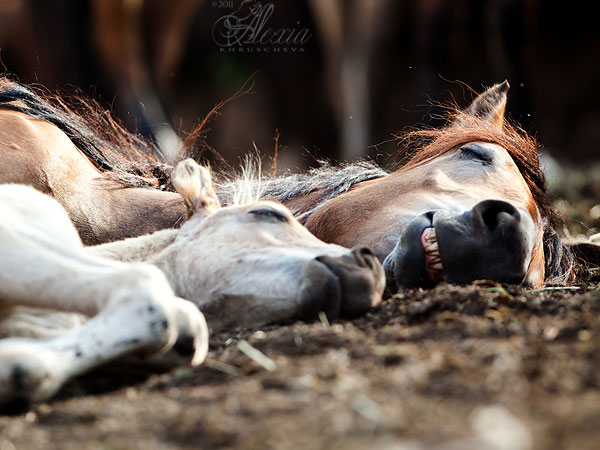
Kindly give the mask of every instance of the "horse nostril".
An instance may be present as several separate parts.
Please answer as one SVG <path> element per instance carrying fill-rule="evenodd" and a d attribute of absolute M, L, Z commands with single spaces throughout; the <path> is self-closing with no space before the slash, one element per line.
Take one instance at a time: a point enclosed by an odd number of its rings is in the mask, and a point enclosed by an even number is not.
<path fill-rule="evenodd" d="M 478 217 L 479 217 L 488 230 L 492 232 L 496 229 L 501 222 L 504 215 L 508 215 L 518 221 L 520 217 L 519 213 L 514 206 L 507 202 L 498 200 L 486 200 L 476 205 L 473 209 L 473 213 Z"/>
<path fill-rule="evenodd" d="M 376 257 L 369 247 L 354 247 L 351 251 L 359 265 L 363 267 L 367 267 L 374 271 L 374 262 L 373 262 Z"/>
<path fill-rule="evenodd" d="M 365 255 L 374 256 L 374 254 L 369 247 L 354 247 L 352 250 L 352 252 L 356 254 Z"/>
<path fill-rule="evenodd" d="M 315 261 L 326 267 L 331 272 L 331 282 L 340 288 L 340 300 L 336 305 L 338 315 L 345 317 L 354 317 L 364 312 L 373 306 L 381 302 L 381 298 L 385 287 L 385 275 L 381 264 L 371 250 L 365 247 L 357 247 L 339 256 L 331 256 L 325 255 L 316 257 Z"/>

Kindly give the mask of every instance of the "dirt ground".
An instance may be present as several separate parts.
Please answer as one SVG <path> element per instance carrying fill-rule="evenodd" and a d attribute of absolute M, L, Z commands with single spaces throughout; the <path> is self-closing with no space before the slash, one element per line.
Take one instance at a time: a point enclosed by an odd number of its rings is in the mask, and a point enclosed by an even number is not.
<path fill-rule="evenodd" d="M 381 307 L 354 321 L 299 323 L 214 336 L 208 363 L 197 369 L 178 369 L 165 374 L 148 374 L 143 371 L 112 372 L 106 369 L 69 384 L 55 401 L 37 406 L 22 415 L 0 417 L 0 449 L 164 449 L 168 448 L 319 449 L 524 449 L 598 449 L 600 445 L 600 285 L 591 284 L 566 290 L 527 291 L 486 282 L 464 287 L 442 285 L 430 291 L 405 290 L 385 301 Z M 258 350 L 269 359 L 254 356 L 247 348 Z"/>
<path fill-rule="evenodd" d="M 220 334 L 211 338 L 211 351 L 205 365 L 196 369 L 181 368 L 161 374 L 138 368 L 106 368 L 70 383 L 55 399 L 16 416 L 0 416 L 0 450 L 29 449 L 93 450 L 230 448 L 249 449 L 284 449 L 461 450 L 600 449 L 600 284 L 594 282 L 569 288 L 532 291 L 482 281 L 470 286 L 441 285 L 432 290 L 402 290 L 365 316 L 353 321 L 300 323 Z M 598 225 L 593 201 L 568 198 L 558 205 L 576 227 L 565 233 L 597 233 L 597 228 L 581 228 L 581 223 Z"/>

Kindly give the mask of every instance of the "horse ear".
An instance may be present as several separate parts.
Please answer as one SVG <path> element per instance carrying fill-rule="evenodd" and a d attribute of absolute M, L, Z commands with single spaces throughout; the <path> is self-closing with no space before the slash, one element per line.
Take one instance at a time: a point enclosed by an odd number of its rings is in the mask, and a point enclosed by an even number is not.
<path fill-rule="evenodd" d="M 210 213 L 219 209 L 221 205 L 212 185 L 211 175 L 208 169 L 199 165 L 193 159 L 187 159 L 177 164 L 171 174 L 171 181 L 177 192 L 182 196 L 187 209 L 187 217 L 189 218 L 193 215 L 200 212 L 206 213 Z"/>
<path fill-rule="evenodd" d="M 497 127 L 502 128 L 504 123 L 504 116 L 507 99 L 507 94 L 509 87 L 509 83 L 505 80 L 504 82 L 495 85 L 489 88 L 484 92 L 475 98 L 471 105 L 466 109 L 466 113 L 481 119 L 487 120 Z"/>

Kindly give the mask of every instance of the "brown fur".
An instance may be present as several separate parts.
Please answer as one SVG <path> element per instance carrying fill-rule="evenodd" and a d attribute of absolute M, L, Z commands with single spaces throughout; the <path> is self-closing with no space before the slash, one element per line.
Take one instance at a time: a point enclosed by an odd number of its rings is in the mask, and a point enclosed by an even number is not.
<path fill-rule="evenodd" d="M 92 164 L 59 129 L 47 122 L 30 118 L 18 112 L 0 111 L 0 181 L 4 183 L 18 183 L 31 185 L 42 192 L 51 194 L 64 206 L 86 244 L 95 244 L 137 236 L 161 229 L 174 226 L 181 220 L 186 211 L 178 194 L 143 188 L 123 188 L 121 184 L 107 177 Z"/>
<path fill-rule="evenodd" d="M 497 144 L 506 150 L 516 165 L 529 191 L 531 200 L 526 207 L 533 218 L 537 216 L 536 207 L 540 214 L 543 228 L 543 237 L 532 253 L 532 266 L 542 264 L 545 282 L 560 282 L 573 281 L 575 274 L 571 251 L 561 243 L 553 228 L 557 216 L 551 205 L 546 188 L 544 175 L 540 167 L 536 140 L 521 129 L 506 122 L 500 128 L 497 122 L 465 112 L 457 111 L 453 115 L 451 124 L 444 128 L 421 130 L 410 133 L 405 137 L 411 156 L 404 166 L 388 176 L 360 183 L 354 186 L 350 192 L 330 201 L 323 208 L 318 208 L 312 216 L 305 218 L 304 223 L 316 236 L 324 240 L 345 245 L 376 245 L 394 232 L 394 224 L 387 224 L 384 219 L 370 226 L 372 216 L 381 216 L 381 210 L 394 204 L 396 195 L 401 194 L 410 181 L 414 169 L 434 159 L 454 151 L 468 142 L 481 141 Z M 294 207 L 299 210 L 308 210 L 312 207 L 295 198 Z M 306 197 L 308 203 L 313 199 Z M 415 179 L 415 185 L 421 181 Z"/>
<path fill-rule="evenodd" d="M 171 193 L 156 191 L 171 188 L 166 181 L 170 169 L 153 143 L 125 130 L 95 103 L 75 98 L 76 107 L 68 106 L 62 98 L 37 94 L 25 87 L 5 79 L 0 79 L 0 108 L 25 113 L 18 121 L 10 111 L 1 112 L 5 133 L 0 140 L 1 180 L 30 184 L 55 196 L 66 208 L 86 243 L 96 243 L 128 237 L 175 225 L 184 216 L 185 208 Z M 456 112 L 450 125 L 442 129 L 418 131 L 408 134 L 409 147 L 418 149 L 404 166 L 391 175 L 379 174 L 362 177 L 360 173 L 351 183 L 339 182 L 345 189 L 335 189 L 335 197 L 321 195 L 328 186 L 310 189 L 310 181 L 302 180 L 304 187 L 284 200 L 297 212 L 305 212 L 302 222 L 319 238 L 350 247 L 360 244 L 377 246 L 398 231 L 390 213 L 398 194 L 410 188 L 413 172 L 425 163 L 453 151 L 466 142 L 481 141 L 497 144 L 507 150 L 529 191 L 530 200 L 526 207 L 534 218 L 539 210 L 544 234 L 533 254 L 535 261 L 546 259 L 545 281 L 564 281 L 573 277 L 571 252 L 561 243 L 553 228 L 555 217 L 547 196 L 543 174 L 540 168 L 536 141 L 520 129 L 498 120 L 504 108 L 508 86 L 506 82 L 487 90 L 464 112 Z M 202 138 L 206 118 L 191 135 L 190 139 Z M 5 163 L 11 148 L 16 158 L 12 163 Z M 141 186 L 155 189 L 122 189 L 123 186 Z M 209 114 L 209 118 L 218 115 L 220 104 Z M 245 85 L 232 99 L 251 89 Z M 52 129 L 48 121 L 68 135 L 70 142 L 56 128 Z M 11 121 L 20 125 L 5 125 Z M 18 139 L 26 141 L 19 145 Z M 18 146 L 19 156 L 14 152 Z"/>
<path fill-rule="evenodd" d="M 518 126 L 514 126 L 505 119 L 502 128 L 483 118 L 477 117 L 461 111 L 455 111 L 452 123 L 460 123 L 439 129 L 430 129 L 411 132 L 405 138 L 410 147 L 419 149 L 401 170 L 406 171 L 431 159 L 453 151 L 468 142 L 479 141 L 494 143 L 506 149 L 518 168 L 525 181 L 542 216 L 550 221 L 554 225 L 556 218 L 556 214 L 551 205 L 548 197 L 544 175 L 540 167 L 538 145 L 534 137 L 530 136 Z"/>

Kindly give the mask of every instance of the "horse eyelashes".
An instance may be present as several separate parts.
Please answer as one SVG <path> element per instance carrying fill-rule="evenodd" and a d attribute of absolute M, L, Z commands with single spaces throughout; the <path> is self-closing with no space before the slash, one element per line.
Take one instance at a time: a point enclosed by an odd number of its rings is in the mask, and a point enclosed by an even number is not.
<path fill-rule="evenodd" d="M 494 157 L 493 151 L 487 148 L 477 144 L 467 144 L 461 147 L 460 147 L 458 151 L 461 157 L 465 159 L 474 160 L 478 161 L 486 165 L 492 165 Z"/>
<path fill-rule="evenodd" d="M 273 219 L 282 222 L 287 222 L 288 218 L 284 215 L 277 211 L 270 209 L 264 208 L 259 209 L 250 211 L 250 213 L 258 217 L 269 219 Z"/>

